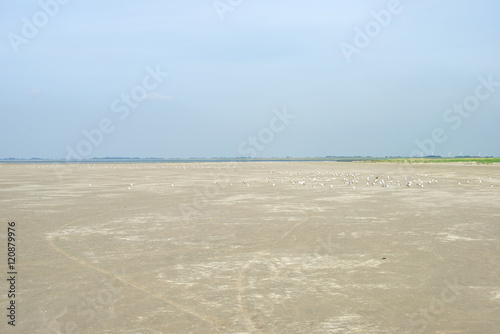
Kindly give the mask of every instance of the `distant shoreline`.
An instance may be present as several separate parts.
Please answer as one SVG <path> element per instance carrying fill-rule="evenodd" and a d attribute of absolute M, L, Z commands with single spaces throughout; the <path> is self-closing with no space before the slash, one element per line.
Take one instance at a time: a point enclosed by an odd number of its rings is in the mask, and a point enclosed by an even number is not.
<path fill-rule="evenodd" d="M 500 163 L 500 158 L 496 157 L 489 157 L 485 158 L 477 157 L 455 157 L 451 158 L 435 157 L 411 158 L 393 157 L 389 158 L 383 157 L 320 157 L 316 158 L 209 158 L 205 159 L 201 158 L 185 159 L 127 158 L 97 158 L 78 161 L 74 160 L 70 161 L 62 160 L 38 159 L 39 158 L 27 159 L 4 159 L 0 160 L 0 164 L 69 164 L 110 163 L 175 163 L 232 162 L 358 162 L 375 163 L 379 162 L 398 163 L 468 163 L 485 164 Z"/>

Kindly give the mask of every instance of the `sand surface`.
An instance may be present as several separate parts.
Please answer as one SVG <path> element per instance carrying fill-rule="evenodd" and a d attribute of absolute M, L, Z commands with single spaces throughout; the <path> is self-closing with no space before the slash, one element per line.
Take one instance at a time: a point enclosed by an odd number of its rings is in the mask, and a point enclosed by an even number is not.
<path fill-rule="evenodd" d="M 0 304 L 3 311 L 0 333 L 380 333 L 500 333 L 500 165 L 429 164 L 409 165 L 385 163 L 268 162 L 264 163 L 102 164 L 0 164 L 0 247 L 2 254 Z M 6 241 L 8 221 L 16 221 L 17 273 L 16 328 L 7 325 L 7 266 Z"/>

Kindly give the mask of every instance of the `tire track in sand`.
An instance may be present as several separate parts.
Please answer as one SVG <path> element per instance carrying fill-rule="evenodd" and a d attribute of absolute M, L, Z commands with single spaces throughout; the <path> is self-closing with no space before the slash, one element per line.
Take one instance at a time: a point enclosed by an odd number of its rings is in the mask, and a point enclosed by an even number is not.
<path fill-rule="evenodd" d="M 54 240 L 54 236 L 47 235 L 46 240 L 51 247 L 60 254 L 69 259 L 85 267 L 96 271 L 116 279 L 127 285 L 139 290 L 152 297 L 162 301 L 170 305 L 204 321 L 216 326 L 219 329 L 225 329 L 227 328 L 225 323 L 213 317 L 200 313 L 177 302 L 169 299 L 143 286 L 136 282 L 129 280 L 122 276 L 102 268 L 98 267 L 70 254 L 57 245 Z M 83 221 L 83 219 L 75 222 L 68 223 L 62 226 L 54 232 L 56 234 L 65 228 Z"/>
<path fill-rule="evenodd" d="M 253 333 L 258 332 L 252 319 L 250 314 L 250 310 L 245 300 L 244 296 L 245 284 L 244 280 L 246 271 L 248 270 L 251 265 L 269 253 L 270 250 L 275 247 L 278 243 L 282 241 L 298 227 L 303 224 L 307 222 L 310 218 L 306 211 L 301 211 L 305 216 L 303 220 L 299 222 L 294 225 L 280 237 L 272 243 L 268 245 L 266 249 L 259 251 L 255 257 L 247 262 L 240 270 L 238 276 L 237 285 L 238 293 L 237 298 L 240 312 L 242 316 L 245 321 L 247 330 Z"/>

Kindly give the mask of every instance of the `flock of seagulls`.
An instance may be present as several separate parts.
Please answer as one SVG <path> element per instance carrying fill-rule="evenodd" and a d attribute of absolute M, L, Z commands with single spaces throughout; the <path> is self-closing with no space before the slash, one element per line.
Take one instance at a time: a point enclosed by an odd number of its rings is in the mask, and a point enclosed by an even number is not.
<path fill-rule="evenodd" d="M 243 186 L 250 187 L 256 184 L 267 184 L 273 187 L 278 187 L 286 184 L 294 186 L 317 188 L 333 189 L 339 186 L 345 186 L 353 189 L 370 187 L 393 188 L 422 188 L 435 185 L 441 182 L 449 185 L 451 181 L 456 185 L 464 187 L 469 186 L 480 186 L 494 188 L 496 180 L 489 176 L 470 175 L 470 178 L 458 180 L 450 176 L 442 177 L 440 180 L 427 174 L 417 174 L 413 176 L 399 176 L 395 174 L 379 174 L 371 173 L 363 175 L 359 173 L 335 172 L 330 172 L 320 171 L 304 173 L 300 172 L 284 172 L 270 171 L 267 177 L 264 176 L 241 180 Z M 231 187 L 237 184 L 237 175 L 231 175 L 233 171 L 237 173 L 237 169 L 232 165 L 229 169 L 220 167 L 216 168 L 220 170 L 225 169 L 225 174 L 221 180 L 216 174 L 215 177 L 214 184 L 229 182 Z M 141 168 L 162 169 L 192 169 L 185 166 L 152 165 L 148 166 L 141 166 Z M 102 168 L 108 168 L 108 166 L 87 165 L 77 166 L 79 168 L 89 168 L 93 169 Z M 201 168 L 214 169 L 214 165 L 198 165 L 197 168 Z M 54 168 L 50 165 L 37 165 L 30 168 Z M 129 190 L 133 189 L 134 183 L 131 182 L 125 186 Z M 89 188 L 93 186 L 92 183 L 88 183 Z M 176 186 L 172 182 L 171 187 Z"/>
<path fill-rule="evenodd" d="M 259 178 L 243 179 L 238 182 L 245 187 L 249 187 L 263 184 L 273 187 L 279 187 L 285 185 L 315 188 L 334 189 L 340 187 L 349 187 L 353 189 L 370 187 L 391 188 L 423 188 L 435 185 L 439 183 L 438 178 L 430 176 L 427 174 L 417 174 L 413 176 L 402 176 L 370 173 L 363 175 L 359 173 L 325 172 L 319 171 L 306 173 L 298 172 L 282 172 L 270 171 L 268 176 Z M 493 187 L 493 181 L 492 177 L 485 179 L 478 177 L 458 181 L 458 185 L 467 184 L 473 185 L 474 184 Z M 226 174 L 222 179 L 214 174 L 212 184 L 227 183 L 231 186 L 237 185 L 235 176 L 228 177 Z M 441 182 L 446 183 L 450 181 L 449 177 L 445 177 Z M 175 187 L 174 182 L 170 186 Z"/>
<path fill-rule="evenodd" d="M 319 188 L 324 187 L 332 189 L 339 185 L 343 185 L 354 189 L 361 187 L 377 187 L 388 188 L 392 187 L 399 188 L 422 188 L 439 183 L 438 179 L 427 174 L 418 174 L 415 176 L 409 176 L 399 177 L 381 174 L 379 175 L 374 174 L 362 175 L 358 173 L 332 173 L 316 172 L 303 175 L 299 172 L 293 173 L 288 173 L 279 177 L 266 177 L 263 183 L 276 187 L 277 185 L 288 184 L 300 186 L 308 186 L 312 188 Z M 492 178 L 489 176 L 489 183 L 479 177 L 475 180 L 464 180 L 465 184 L 471 184 L 475 183 L 479 185 L 483 185 L 487 184 L 493 188 Z M 241 180 L 242 184 L 249 187 L 251 183 L 259 183 L 259 179 L 252 179 L 251 181 L 245 180 Z M 459 185 L 463 183 L 458 182 Z"/>
<path fill-rule="evenodd" d="M 252 178 L 251 180 L 241 180 L 241 184 L 246 187 L 253 185 L 265 184 L 274 187 L 282 185 L 300 186 L 304 187 L 333 189 L 339 186 L 345 186 L 354 189 L 362 187 L 403 188 L 422 188 L 439 183 L 438 178 L 430 177 L 426 174 L 418 174 L 415 176 L 407 176 L 399 177 L 381 174 L 379 175 L 374 174 L 362 175 L 358 173 L 331 173 L 317 172 L 306 174 L 298 172 L 293 173 L 287 172 L 278 177 L 266 177 L 263 179 Z M 479 177 L 458 181 L 458 185 L 472 185 L 474 184 L 493 187 L 493 181 L 492 176 L 485 180 Z M 216 179 L 212 183 L 216 185 L 223 182 Z M 131 183 L 127 186 L 130 191 L 135 183 Z M 229 186 L 234 186 L 233 182 L 230 182 Z M 171 187 L 175 187 L 175 183 L 171 183 Z M 92 187 L 91 182 L 87 186 Z M 447 177 L 445 183 L 450 178 Z"/>

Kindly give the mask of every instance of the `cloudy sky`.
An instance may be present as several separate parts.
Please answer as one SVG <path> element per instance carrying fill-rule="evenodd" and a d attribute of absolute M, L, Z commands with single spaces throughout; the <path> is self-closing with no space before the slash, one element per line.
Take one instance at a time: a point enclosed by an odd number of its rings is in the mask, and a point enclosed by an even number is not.
<path fill-rule="evenodd" d="M 265 0 L 155 0 L 133 1 L 26 0 L 0 2 L 0 91 L 0 157 L 86 158 L 112 156 L 177 158 L 250 156 L 265 157 L 304 157 L 354 155 L 368 156 L 475 154 L 500 156 L 500 26 L 498 1 L 406 0 L 397 1 Z"/>

